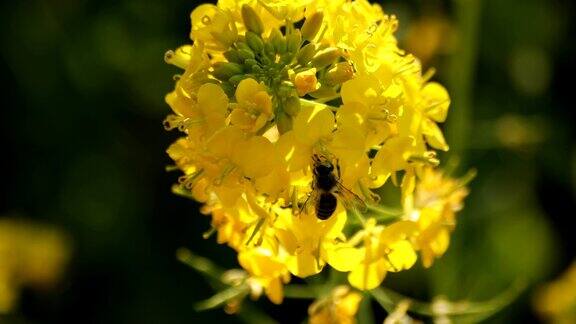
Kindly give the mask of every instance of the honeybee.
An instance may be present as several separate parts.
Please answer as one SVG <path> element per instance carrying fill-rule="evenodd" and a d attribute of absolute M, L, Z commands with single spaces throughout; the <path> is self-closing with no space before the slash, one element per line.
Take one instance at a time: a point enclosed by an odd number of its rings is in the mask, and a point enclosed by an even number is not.
<path fill-rule="evenodd" d="M 347 210 L 355 208 L 364 211 L 366 208 L 365 202 L 354 193 L 341 184 L 340 180 L 340 168 L 338 164 L 334 165 L 329 159 L 323 156 L 314 154 L 313 157 L 313 177 L 312 190 L 303 204 L 300 209 L 300 213 L 304 212 L 309 206 L 309 204 L 314 203 L 315 213 L 318 219 L 323 220 L 329 219 L 333 214 L 337 207 L 338 197 Z"/>

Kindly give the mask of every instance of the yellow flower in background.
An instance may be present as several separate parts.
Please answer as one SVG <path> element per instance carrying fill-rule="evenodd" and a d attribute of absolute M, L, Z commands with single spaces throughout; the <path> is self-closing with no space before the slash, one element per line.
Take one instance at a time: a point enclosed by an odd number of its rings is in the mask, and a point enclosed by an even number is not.
<path fill-rule="evenodd" d="M 290 275 L 283 260 L 274 253 L 277 247 L 273 247 L 274 243 L 266 243 L 261 246 L 244 249 L 238 253 L 239 264 L 249 273 L 250 277 L 249 281 L 252 287 L 252 291 L 264 290 L 266 295 L 273 303 L 278 304 L 282 303 L 283 299 L 283 285 L 289 282 Z"/>
<path fill-rule="evenodd" d="M 256 297 L 264 292 L 273 303 L 281 303 L 290 274 L 302 278 L 317 274 L 327 266 L 346 273 L 350 284 L 357 289 L 368 290 L 380 285 L 388 272 L 402 271 L 413 267 L 419 250 L 426 267 L 446 251 L 455 216 L 467 192 L 460 182 L 444 177 L 437 169 L 436 150 L 447 150 L 448 146 L 438 125 L 446 119 L 450 102 L 447 91 L 423 72 L 417 59 L 398 48 L 395 33 L 398 23 L 394 16 L 385 14 L 381 7 L 364 0 L 345 1 L 221 0 L 216 4 L 203 4 L 192 11 L 191 43 L 166 54 L 166 61 L 184 70 L 176 79 L 175 89 L 165 97 L 173 112 L 165 121 L 166 130 L 176 129 L 183 135 L 166 151 L 182 174 L 173 191 L 203 203 L 202 213 L 209 215 L 218 243 L 228 245 L 238 253 L 239 264 L 248 275 L 251 293 Z M 317 322 L 324 318 L 352 321 L 357 308 L 355 293 L 338 294 L 331 296 L 332 308 L 315 307 L 310 319 Z M 398 177 L 404 177 L 398 189 L 405 215 L 385 219 L 377 217 L 378 190 L 390 180 L 398 187 Z M 341 303 L 343 309 L 333 314 L 335 305 Z M 370 205 L 364 211 L 359 205 Z"/>
<path fill-rule="evenodd" d="M 0 220 L 0 314 L 9 313 L 16 307 L 20 292 L 23 287 L 31 287 L 37 289 L 49 289 L 55 286 L 63 275 L 65 267 L 69 260 L 71 252 L 70 244 L 67 237 L 59 230 L 50 226 L 17 219 L 4 218 Z"/>
<path fill-rule="evenodd" d="M 356 323 L 355 317 L 362 299 L 362 295 L 357 292 L 353 291 L 347 286 L 338 286 L 333 289 L 328 297 L 320 299 L 311 304 L 308 310 L 309 318 L 309 322 L 312 324 L 351 324 Z"/>
<path fill-rule="evenodd" d="M 444 254 L 448 247 L 450 239 L 450 233 L 456 225 L 455 214 L 463 208 L 463 200 L 469 192 L 461 181 L 447 177 L 440 171 L 427 167 L 420 171 L 419 181 L 416 185 L 416 174 L 410 172 L 405 179 L 407 189 L 404 193 L 404 206 L 407 219 L 418 224 L 418 234 L 414 239 L 415 247 L 421 252 L 423 265 L 430 268 L 435 258 Z"/>
<path fill-rule="evenodd" d="M 533 300 L 534 306 L 543 320 L 548 323 L 567 324 L 576 322 L 576 262 L 573 262 L 569 268 L 558 278 L 552 282 L 542 286 L 537 290 Z"/>

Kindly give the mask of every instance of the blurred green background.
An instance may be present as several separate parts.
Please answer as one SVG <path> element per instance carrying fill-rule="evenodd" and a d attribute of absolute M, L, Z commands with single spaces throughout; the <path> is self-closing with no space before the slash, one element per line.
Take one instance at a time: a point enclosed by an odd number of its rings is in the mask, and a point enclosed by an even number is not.
<path fill-rule="evenodd" d="M 164 151 L 178 134 L 163 131 L 162 122 L 169 109 L 162 99 L 173 86 L 172 76 L 179 71 L 163 62 L 163 53 L 189 41 L 189 14 L 197 1 L 110 1 L 32 0 L 6 2 L 0 5 L 0 76 L 3 87 L 0 138 L 3 168 L 0 202 L 0 217 L 25 218 L 59 226 L 72 237 L 73 257 L 59 286 L 49 291 L 25 288 L 15 313 L 0 319 L 9 323 L 184 323 L 209 320 L 231 322 L 240 321 L 219 310 L 196 314 L 193 304 L 214 294 L 200 275 L 175 260 L 175 249 L 185 246 L 227 268 L 237 267 L 233 251 L 201 236 L 209 227 L 209 218 L 198 215 L 198 204 L 173 195 L 169 188 L 178 176 L 163 169 L 170 162 Z M 567 1 L 537 1 L 459 0 L 451 1 L 384 1 L 384 10 L 400 17 L 399 41 L 422 58 L 425 67 L 437 67 L 436 79 L 447 86 L 454 100 L 445 130 L 453 151 L 442 160 L 460 157 L 459 170 L 478 169 L 448 253 L 427 272 L 419 266 L 405 273 L 390 275 L 384 284 L 411 296 L 427 299 L 440 293 L 454 299 L 484 300 L 499 293 L 516 280 L 526 280 L 531 286 L 509 307 L 487 321 L 495 323 L 523 323 L 536 320 L 531 301 L 533 287 L 558 275 L 575 257 L 576 144 L 574 140 L 573 78 L 575 74 L 574 5 Z M 299 322 L 305 319 L 308 301 L 288 300 L 278 308 L 263 299 L 256 305 L 280 322 Z M 378 309 L 377 319 L 385 315 Z"/>

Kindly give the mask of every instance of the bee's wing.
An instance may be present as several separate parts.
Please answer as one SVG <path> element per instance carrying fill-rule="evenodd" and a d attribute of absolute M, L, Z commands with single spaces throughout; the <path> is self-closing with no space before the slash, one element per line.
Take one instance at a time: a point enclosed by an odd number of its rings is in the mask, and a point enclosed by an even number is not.
<path fill-rule="evenodd" d="M 341 201 L 347 210 L 355 209 L 363 213 L 367 211 L 367 207 L 365 201 L 356 194 L 347 188 L 338 181 L 335 192 L 341 199 Z"/>
<path fill-rule="evenodd" d="M 316 190 L 312 190 L 308 195 L 305 200 L 299 207 L 298 215 L 300 215 L 308 210 L 311 205 L 315 204 L 318 198 L 318 194 Z"/>

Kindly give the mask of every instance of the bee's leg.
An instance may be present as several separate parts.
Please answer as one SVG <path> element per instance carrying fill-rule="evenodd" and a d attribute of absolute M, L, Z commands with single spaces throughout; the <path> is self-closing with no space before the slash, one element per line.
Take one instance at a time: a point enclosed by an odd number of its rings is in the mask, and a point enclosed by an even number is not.
<path fill-rule="evenodd" d="M 299 210 L 297 215 L 299 216 L 304 212 L 306 208 L 310 198 L 313 195 L 309 193 L 307 196 L 306 200 L 304 202 L 299 208 Z"/>
<path fill-rule="evenodd" d="M 338 177 L 338 179 L 341 179 L 341 170 L 339 162 L 339 159 L 336 159 L 336 166 Z"/>

